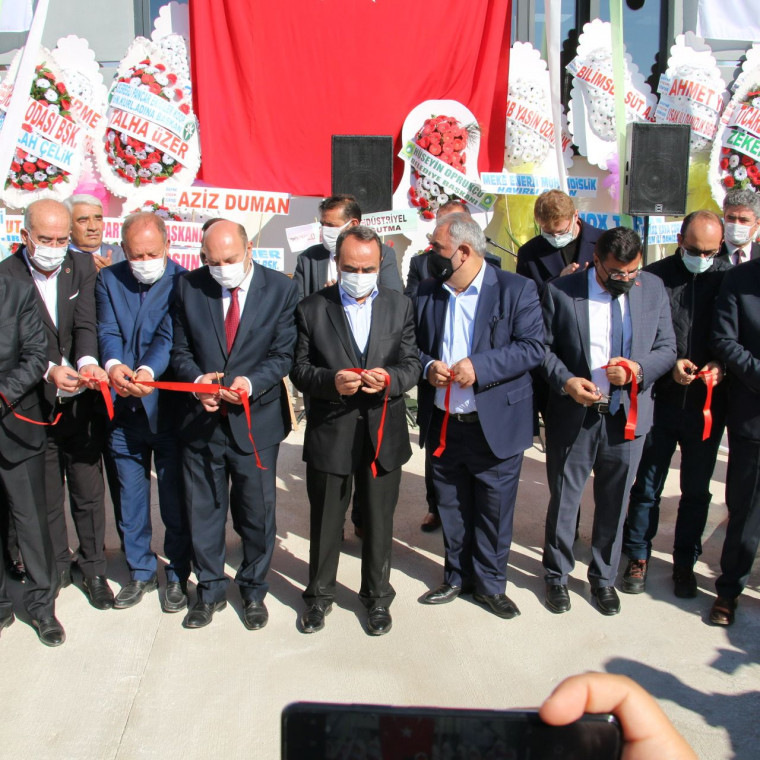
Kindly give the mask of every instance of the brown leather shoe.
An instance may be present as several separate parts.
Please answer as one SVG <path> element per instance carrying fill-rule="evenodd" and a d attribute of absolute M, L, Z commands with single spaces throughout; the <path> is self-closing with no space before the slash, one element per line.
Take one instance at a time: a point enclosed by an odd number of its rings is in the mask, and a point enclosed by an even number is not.
<path fill-rule="evenodd" d="M 735 611 L 737 604 L 737 599 L 729 598 L 718 596 L 713 604 L 709 615 L 709 619 L 712 624 L 719 626 L 729 626 L 733 624 L 735 616 Z"/>

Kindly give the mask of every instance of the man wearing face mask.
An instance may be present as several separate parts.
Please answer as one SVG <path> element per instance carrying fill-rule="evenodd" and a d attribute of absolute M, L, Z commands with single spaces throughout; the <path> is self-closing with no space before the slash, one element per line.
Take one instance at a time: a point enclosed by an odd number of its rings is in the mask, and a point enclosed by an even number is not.
<path fill-rule="evenodd" d="M 620 612 L 620 601 L 614 586 L 619 564 L 625 506 L 653 415 L 652 386 L 657 379 L 672 368 L 677 358 L 668 298 L 661 280 L 648 272 L 639 273 L 642 258 L 641 241 L 634 231 L 620 227 L 604 232 L 597 242 L 593 267 L 549 282 L 542 301 L 547 349 L 542 369 L 551 389 L 546 418 L 546 462 L 550 499 L 546 521 L 544 555 L 547 606 L 554 614 L 567 612 L 571 605 L 567 582 L 574 565 L 573 544 L 577 515 L 586 482 L 593 470 L 595 506 L 588 577 L 596 605 L 604 616 Z M 633 376 L 638 385 L 638 416 L 632 439 L 624 437 L 630 411 Z"/>
<path fill-rule="evenodd" d="M 198 583 L 198 599 L 182 623 L 187 629 L 208 626 L 216 612 L 226 607 L 225 530 L 228 506 L 237 513 L 235 523 L 241 537 L 244 558 L 235 578 L 244 602 L 243 623 L 250 630 L 262 629 L 269 621 L 264 599 L 268 590 L 267 575 L 275 544 L 276 465 L 279 445 L 291 429 L 289 401 L 282 380 L 291 369 L 296 338 L 295 311 L 298 300 L 297 286 L 285 275 L 252 262 L 251 245 L 242 226 L 223 219 L 208 227 L 201 242 L 206 265 L 179 278 L 175 297 L 174 338 L 171 362 L 177 381 L 224 386 L 216 393 L 183 394 L 187 404 L 179 422 L 186 501 L 192 538 L 194 565 Z M 242 397 L 247 396 L 250 406 L 250 433 Z"/>
<path fill-rule="evenodd" d="M 529 371 L 539 365 L 544 355 L 542 322 L 537 290 L 531 281 L 485 264 L 486 240 L 481 228 L 469 215 L 454 212 L 438 222 L 431 237 L 432 254 L 427 265 L 432 277 L 420 283 L 415 302 L 416 334 L 423 371 L 418 391 L 420 444 L 432 450 L 432 472 L 446 550 L 443 584 L 424 595 L 422 602 L 436 605 L 451 602 L 461 594 L 474 593 L 475 600 L 487 606 L 496 615 L 507 620 L 520 614 L 517 605 L 506 595 L 507 567 L 512 535 L 513 516 L 524 449 L 532 445 L 532 389 Z"/>
<path fill-rule="evenodd" d="M 595 245 L 602 231 L 580 219 L 571 198 L 561 190 L 550 190 L 537 197 L 534 209 L 535 222 L 540 229 L 540 234 L 530 240 L 518 249 L 516 272 L 533 280 L 542 293 L 547 282 L 588 267 L 592 262 Z"/>
<path fill-rule="evenodd" d="M 72 221 L 68 209 L 60 202 L 40 199 L 26 207 L 21 235 L 24 245 L 18 252 L 0 264 L 0 273 L 34 283 L 37 306 L 46 332 L 48 364 L 42 383 L 46 415 L 52 421 L 60 413 L 59 423 L 47 429 L 45 483 L 51 539 L 61 589 L 71 584 L 71 559 L 64 507 L 64 483 L 68 483 L 71 512 L 79 541 L 79 566 L 83 574 L 83 584 L 91 604 L 98 609 L 106 610 L 113 606 L 113 594 L 106 579 L 104 486 L 100 454 L 105 444 L 107 418 L 98 380 L 108 381 L 108 375 L 98 364 L 98 353 L 94 288 L 97 272 L 91 255 L 67 249 Z"/>
<path fill-rule="evenodd" d="M 336 195 L 327 198 L 319 204 L 322 243 L 311 247 L 299 254 L 293 278 L 298 286 L 300 300 L 337 281 L 337 267 L 335 259 L 337 239 L 343 230 L 361 224 L 362 212 L 354 197 L 350 195 Z M 379 285 L 399 292 L 403 290 L 395 253 L 393 249 L 383 244 L 381 265 L 379 276 Z"/>
<path fill-rule="evenodd" d="M 180 400 L 179 394 L 144 386 L 141 381 L 172 380 L 169 366 L 173 335 L 171 313 L 178 278 L 186 271 L 168 258 L 169 243 L 164 221 L 155 214 L 139 212 L 126 217 L 122 226 L 123 246 L 128 260 L 102 269 L 96 283 L 99 346 L 114 398 L 114 413 L 109 442 L 120 485 L 121 505 L 120 521 L 126 558 L 130 571 L 130 580 L 116 596 L 114 608 L 125 609 L 140 602 L 144 594 L 157 588 L 157 558 L 151 547 L 152 532 L 150 508 L 151 458 L 156 470 L 161 517 L 165 527 L 164 554 L 169 562 L 166 567 L 167 587 L 162 606 L 165 612 L 177 612 L 187 606 L 187 581 L 190 571 L 191 546 L 183 495 L 180 452 L 176 429 Z"/>
<path fill-rule="evenodd" d="M 754 241 L 760 227 L 760 197 L 754 191 L 747 189 L 735 189 L 726 193 L 723 204 L 724 232 L 724 241 L 721 247 L 720 258 L 734 266 L 760 257 L 760 244 Z"/>
<path fill-rule="evenodd" d="M 684 218 L 678 238 L 679 248 L 675 253 L 646 267 L 645 271 L 656 275 L 663 281 L 669 299 L 676 340 L 677 361 L 669 373 L 664 374 L 655 384 L 654 425 L 647 435 L 635 482 L 632 487 L 623 537 L 623 550 L 629 560 L 622 582 L 622 591 L 633 594 L 644 592 L 653 539 L 657 532 L 660 500 L 675 447 L 681 447 L 680 476 L 681 495 L 675 527 L 672 575 L 676 597 L 691 598 L 698 594 L 693 568 L 702 550 L 701 537 L 705 527 L 711 498 L 710 483 L 725 425 L 726 397 L 722 365 L 709 345 L 714 305 L 725 272 L 731 265 L 717 257 L 723 235 L 722 223 L 717 214 L 705 210 L 693 212 Z M 708 372 L 714 385 L 711 402 L 712 427 L 709 438 L 703 441 L 704 423 L 703 411 L 707 393 Z"/>
<path fill-rule="evenodd" d="M 307 488 L 311 511 L 309 582 L 303 596 L 308 607 L 301 617 L 301 631 L 311 633 L 321 630 L 334 598 L 342 527 L 354 480 L 364 528 L 360 598 L 368 611 L 367 630 L 372 635 L 386 634 L 392 625 L 389 607 L 395 595 L 390 580 L 393 515 L 398 497 L 402 466 L 411 456 L 403 394 L 418 382 L 420 366 L 415 343 L 411 300 L 377 283 L 382 245 L 375 231 L 361 226 L 351 226 L 339 235 L 336 251 L 339 282 L 305 299 L 297 309 L 298 340 L 291 380 L 296 387 L 310 397 L 303 457 L 307 464 Z M 383 410 L 387 387 L 387 409 Z"/>

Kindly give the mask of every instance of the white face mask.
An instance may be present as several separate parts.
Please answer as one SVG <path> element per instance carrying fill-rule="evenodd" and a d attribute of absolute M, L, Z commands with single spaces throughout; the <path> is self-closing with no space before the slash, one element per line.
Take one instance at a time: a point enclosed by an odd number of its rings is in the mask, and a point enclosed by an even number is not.
<path fill-rule="evenodd" d="M 129 263 L 132 273 L 139 283 L 147 285 L 151 285 L 160 279 L 166 267 L 166 257 L 163 256 L 159 258 L 137 261 L 130 261 Z"/>
<path fill-rule="evenodd" d="M 682 248 L 682 260 L 688 271 L 693 274 L 700 274 L 709 270 L 713 263 L 713 259 L 700 256 L 696 256 L 689 254 L 684 250 Z"/>
<path fill-rule="evenodd" d="M 753 227 L 729 222 L 724 225 L 724 234 L 727 241 L 733 245 L 738 246 L 742 246 L 749 242 L 752 237 L 751 230 Z"/>
<path fill-rule="evenodd" d="M 34 245 L 34 252 L 29 251 L 30 259 L 37 268 L 46 272 L 52 272 L 59 268 L 65 257 L 67 250 L 67 246 L 59 247 L 44 246 L 35 242 L 31 237 L 29 238 Z"/>
<path fill-rule="evenodd" d="M 356 273 L 340 272 L 340 285 L 345 292 L 350 296 L 356 299 L 366 296 L 375 288 L 377 281 L 378 273 Z"/>
<path fill-rule="evenodd" d="M 230 289 L 238 287 L 244 279 L 247 273 L 246 265 L 247 261 L 247 256 L 243 261 L 232 264 L 228 264 L 220 266 L 208 266 L 209 272 L 215 281 L 223 288 Z"/>
<path fill-rule="evenodd" d="M 350 223 L 350 221 L 338 228 L 321 226 L 322 241 L 323 245 L 330 253 L 334 255 L 336 251 L 337 240 L 340 234 Z"/>
<path fill-rule="evenodd" d="M 576 223 L 575 218 L 573 218 L 569 230 L 563 233 L 555 234 L 547 233 L 542 230 L 541 235 L 554 247 L 558 249 L 566 246 L 575 239 L 575 227 Z"/>

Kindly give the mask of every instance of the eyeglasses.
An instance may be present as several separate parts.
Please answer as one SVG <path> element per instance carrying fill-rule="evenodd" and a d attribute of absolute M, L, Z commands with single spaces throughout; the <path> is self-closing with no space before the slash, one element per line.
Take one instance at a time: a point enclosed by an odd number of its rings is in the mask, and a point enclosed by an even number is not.
<path fill-rule="evenodd" d="M 623 281 L 635 279 L 641 270 L 640 266 L 631 271 L 613 270 L 611 271 L 606 268 L 600 259 L 596 259 L 609 278 L 614 281 Z"/>
<path fill-rule="evenodd" d="M 542 228 L 542 231 L 547 235 L 554 237 L 561 237 L 569 233 L 572 229 L 575 222 L 575 216 L 572 216 L 566 229 L 558 232 L 548 232 Z"/>
<path fill-rule="evenodd" d="M 682 250 L 687 254 L 696 257 L 702 257 L 708 259 L 710 259 L 720 253 L 720 249 L 708 251 L 704 251 L 702 250 L 689 248 L 684 245 L 681 245 Z"/>

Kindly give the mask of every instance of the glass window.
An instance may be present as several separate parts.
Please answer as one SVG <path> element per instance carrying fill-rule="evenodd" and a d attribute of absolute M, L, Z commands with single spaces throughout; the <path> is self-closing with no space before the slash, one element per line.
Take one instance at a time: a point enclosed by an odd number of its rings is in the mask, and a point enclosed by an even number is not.
<path fill-rule="evenodd" d="M 623 4 L 623 31 L 626 50 L 631 56 L 646 80 L 650 76 L 660 44 L 661 12 L 662 0 L 626 0 Z M 605 21 L 610 21 L 609 3 L 601 3 L 600 18 Z"/>

